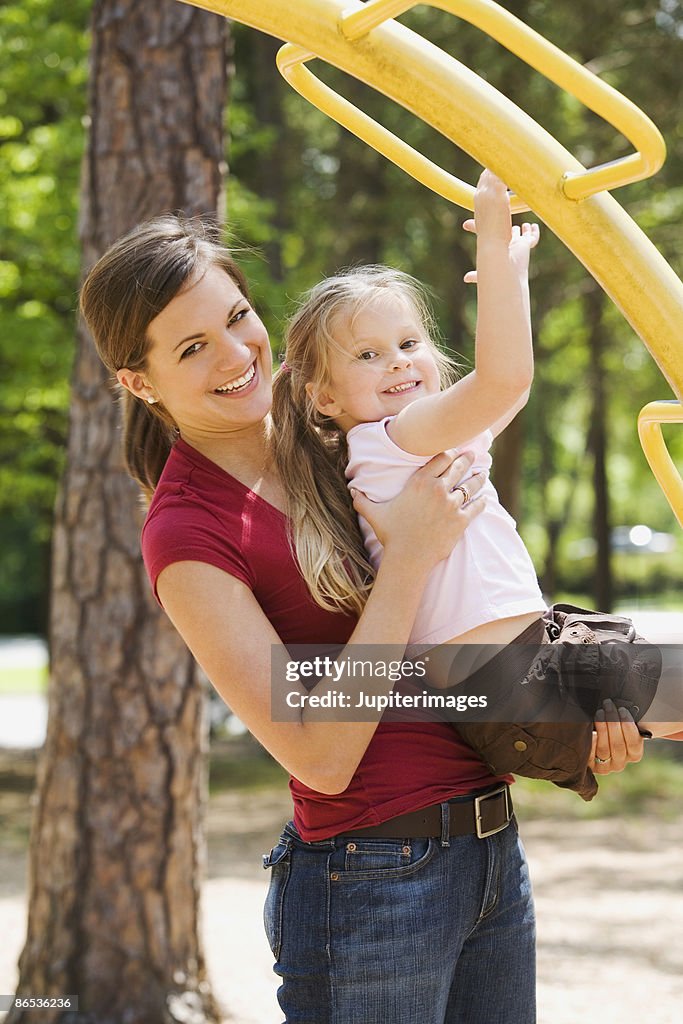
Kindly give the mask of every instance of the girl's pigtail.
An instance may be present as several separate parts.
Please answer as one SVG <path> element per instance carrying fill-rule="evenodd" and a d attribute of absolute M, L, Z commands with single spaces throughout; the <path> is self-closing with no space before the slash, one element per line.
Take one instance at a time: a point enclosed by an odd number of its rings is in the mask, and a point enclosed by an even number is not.
<path fill-rule="evenodd" d="M 327 610 L 359 615 L 366 603 L 374 574 L 366 555 L 351 498 L 344 480 L 346 453 L 345 437 L 338 429 L 326 430 L 315 423 L 303 381 L 295 368 L 285 365 L 275 376 L 273 384 L 273 419 L 278 428 L 273 441 L 273 456 L 287 494 L 287 511 L 291 524 L 291 541 L 302 574 L 316 603 Z"/>
<path fill-rule="evenodd" d="M 450 383 L 454 365 L 434 344 L 431 313 L 421 286 L 409 276 L 381 265 L 353 269 L 322 281 L 305 295 L 285 331 L 286 361 L 274 381 L 273 418 L 276 430 L 274 456 L 287 498 L 287 509 L 292 525 L 292 540 L 300 569 L 316 602 L 324 608 L 357 613 L 364 607 L 374 575 L 366 553 L 344 475 L 347 459 L 346 435 L 331 421 L 321 417 L 306 390 L 307 382 L 314 388 L 324 387 L 331 380 L 332 354 L 338 346 L 335 334 L 339 317 L 351 328 L 355 317 L 369 301 L 382 297 L 392 302 L 401 302 L 412 310 L 438 365 L 444 386 Z"/>

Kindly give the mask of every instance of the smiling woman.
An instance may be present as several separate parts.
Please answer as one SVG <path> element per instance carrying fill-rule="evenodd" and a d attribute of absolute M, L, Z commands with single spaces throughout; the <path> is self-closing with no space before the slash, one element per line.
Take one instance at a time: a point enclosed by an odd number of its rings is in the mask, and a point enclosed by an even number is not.
<path fill-rule="evenodd" d="M 242 395 L 258 392 L 258 398 L 238 419 L 243 427 L 251 419 L 261 426 L 270 406 L 271 354 L 266 330 L 251 305 L 246 279 L 228 251 L 218 243 L 209 226 L 197 220 L 184 222 L 174 217 L 161 217 L 140 226 L 109 250 L 83 285 L 81 303 L 103 361 L 129 395 L 125 402 L 125 452 L 128 469 L 150 498 L 177 436 L 177 424 L 190 417 L 183 436 L 203 438 L 207 444 L 216 431 L 215 412 L 220 408 L 215 400 L 225 387 Z"/>
<path fill-rule="evenodd" d="M 255 424 L 261 426 L 270 408 L 272 363 L 267 330 L 236 282 L 221 266 L 198 267 L 174 300 L 147 325 L 149 343 L 144 370 L 122 367 L 117 370 L 117 379 L 132 395 L 165 410 L 173 410 L 174 421 L 183 423 L 183 438 L 219 463 L 224 446 L 224 432 L 234 435 Z M 218 432 L 221 439 L 215 447 Z"/>

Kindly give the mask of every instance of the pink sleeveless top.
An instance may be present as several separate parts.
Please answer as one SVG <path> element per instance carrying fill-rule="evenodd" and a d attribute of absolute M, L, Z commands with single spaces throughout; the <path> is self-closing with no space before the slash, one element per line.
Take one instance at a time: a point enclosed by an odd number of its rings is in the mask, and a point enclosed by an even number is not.
<path fill-rule="evenodd" d="M 486 502 L 485 510 L 470 525 L 447 559 L 438 564 L 430 575 L 410 639 L 411 645 L 437 645 L 487 622 L 533 612 L 543 613 L 546 609 L 532 562 L 512 518 L 503 507 L 492 484 L 488 480 L 481 494 Z M 349 458 L 346 474 L 350 486 L 360 489 L 373 501 L 386 502 L 396 496 L 414 472 L 429 461 L 429 457 L 406 453 L 387 434 L 387 420 L 357 425 L 347 435 Z M 492 434 L 486 431 L 461 447 L 475 453 L 475 460 L 470 473 L 490 469 Z M 360 522 L 366 547 L 373 565 L 377 567 L 382 557 L 382 546 L 369 524 L 361 518 Z"/>

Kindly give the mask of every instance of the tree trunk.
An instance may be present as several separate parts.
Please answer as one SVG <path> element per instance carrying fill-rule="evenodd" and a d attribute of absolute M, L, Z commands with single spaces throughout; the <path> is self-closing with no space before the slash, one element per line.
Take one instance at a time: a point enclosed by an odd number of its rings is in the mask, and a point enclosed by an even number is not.
<path fill-rule="evenodd" d="M 268 217 L 271 233 L 262 247 L 271 280 L 281 283 L 284 279 L 282 244 L 288 221 L 287 183 L 290 179 L 289 169 L 290 139 L 291 131 L 286 127 L 283 106 L 283 92 L 289 88 L 278 71 L 276 57 L 283 41 L 248 29 L 248 45 L 245 49 L 248 62 L 247 75 L 251 88 L 249 100 L 260 129 L 265 128 L 272 130 L 272 138 L 267 157 L 255 160 L 251 158 L 245 179 L 260 198 L 272 202 L 272 211 Z"/>
<path fill-rule="evenodd" d="M 358 266 L 382 263 L 386 233 L 387 162 L 377 152 L 342 131 L 337 152 L 340 162 L 336 177 L 337 181 L 336 205 L 338 210 L 340 230 L 331 261 L 334 271 L 338 270 L 341 261 L 348 266 Z M 362 109 L 365 99 L 364 87 L 354 78 L 349 78 L 344 87 L 344 94 L 350 102 Z"/>
<path fill-rule="evenodd" d="M 586 293 L 585 303 L 586 319 L 589 335 L 589 350 L 592 355 L 590 382 L 592 398 L 592 420 L 588 438 L 588 447 L 593 459 L 594 510 L 593 514 L 595 539 L 597 544 L 594 594 L 597 606 L 603 611 L 611 611 L 613 601 L 613 585 L 611 559 L 609 491 L 607 476 L 607 401 L 605 383 L 603 321 L 602 314 L 605 300 L 604 293 L 596 285 Z"/>
<path fill-rule="evenodd" d="M 580 479 L 584 457 L 577 458 L 572 468 L 563 472 L 565 483 L 569 485 L 565 501 L 561 506 L 551 498 L 551 488 L 555 474 L 556 447 L 554 437 L 556 409 L 560 406 L 560 400 L 550 383 L 543 380 L 543 375 L 537 373 L 534 413 L 540 489 L 540 500 L 539 515 L 546 534 L 546 549 L 542 568 L 539 577 L 541 588 L 547 600 L 552 603 L 556 599 L 559 572 L 558 568 L 559 546 L 564 530 L 574 514 L 574 501 Z M 541 369 L 549 354 L 541 346 L 537 346 L 535 355 L 537 371 Z"/>
<path fill-rule="evenodd" d="M 203 693 L 192 658 L 151 597 L 139 556 L 140 498 L 120 464 L 118 407 L 88 335 L 81 323 L 74 371 L 67 467 L 56 512 L 53 560 L 49 724 L 39 771 L 37 804 L 30 843 L 30 900 L 27 941 L 20 960 L 19 995 L 79 996 L 79 1012 L 13 1010 L 7 1023 L 74 1021 L 151 1024 L 180 1020 L 213 1021 L 219 1016 L 208 982 L 198 929 L 200 875 L 204 856 L 201 829 L 205 782 Z M 95 0 L 90 95 L 90 136 L 84 165 L 81 224 L 84 268 L 88 268 L 111 241 L 142 219 L 164 212 L 217 213 L 223 185 L 223 118 L 227 81 L 227 28 L 224 19 L 169 0 L 144 5 L 130 0 Z"/>

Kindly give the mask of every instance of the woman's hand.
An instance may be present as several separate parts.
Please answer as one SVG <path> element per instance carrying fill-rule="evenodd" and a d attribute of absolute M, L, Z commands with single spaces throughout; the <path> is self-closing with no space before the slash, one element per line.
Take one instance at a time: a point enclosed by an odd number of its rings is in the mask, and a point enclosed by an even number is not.
<path fill-rule="evenodd" d="M 608 700 L 603 703 L 604 711 L 599 711 L 596 715 L 590 766 L 596 775 L 604 775 L 614 772 L 620 772 L 630 763 L 637 763 L 642 759 L 644 751 L 644 741 L 630 713 L 624 708 L 617 709 L 613 702 Z"/>
<path fill-rule="evenodd" d="M 355 510 L 369 522 L 386 551 L 400 552 L 402 557 L 431 567 L 447 557 L 470 523 L 484 508 L 484 500 L 475 500 L 487 479 L 486 474 L 476 474 L 461 485 L 473 462 L 473 456 L 469 453 L 458 455 L 451 451 L 440 453 L 415 472 L 402 491 L 391 502 L 375 503 L 360 491 L 353 491 Z"/>

